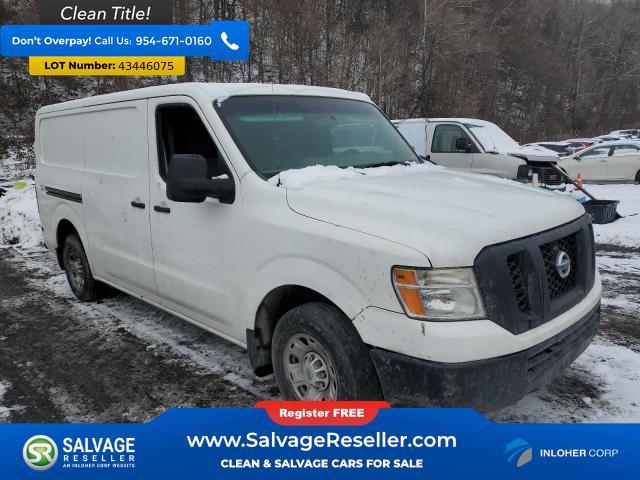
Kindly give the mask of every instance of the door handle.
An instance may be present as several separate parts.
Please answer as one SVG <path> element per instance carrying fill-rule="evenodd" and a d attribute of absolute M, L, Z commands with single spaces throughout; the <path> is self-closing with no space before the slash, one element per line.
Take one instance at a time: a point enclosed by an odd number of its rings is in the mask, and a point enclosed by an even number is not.
<path fill-rule="evenodd" d="M 137 208 L 144 209 L 145 207 L 145 203 L 144 203 L 134 200 L 135 201 L 131 201 L 131 206 L 135 208 Z"/>
<path fill-rule="evenodd" d="M 156 205 L 154 207 L 154 211 L 162 213 L 170 213 L 171 209 L 168 207 Z"/>

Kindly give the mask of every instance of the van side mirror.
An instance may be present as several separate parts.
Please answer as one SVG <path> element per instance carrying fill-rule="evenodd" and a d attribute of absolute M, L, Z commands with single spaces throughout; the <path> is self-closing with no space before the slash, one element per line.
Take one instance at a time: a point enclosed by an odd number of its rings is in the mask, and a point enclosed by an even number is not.
<path fill-rule="evenodd" d="M 463 151 L 470 153 L 473 151 L 473 146 L 471 142 L 468 138 L 462 137 L 457 137 L 456 140 L 455 147 L 456 145 L 456 150 Z"/>
<path fill-rule="evenodd" d="M 233 203 L 235 196 L 235 186 L 232 178 L 220 178 L 212 179 L 207 177 L 207 161 L 201 154 L 173 154 L 168 165 L 166 193 L 168 199 L 177 202 L 203 203 L 207 196 L 218 198 L 221 203 Z"/>

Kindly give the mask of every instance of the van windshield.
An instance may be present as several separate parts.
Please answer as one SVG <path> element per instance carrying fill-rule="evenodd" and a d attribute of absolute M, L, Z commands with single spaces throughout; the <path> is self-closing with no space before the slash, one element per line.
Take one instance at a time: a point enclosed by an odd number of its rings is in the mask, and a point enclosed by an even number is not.
<path fill-rule="evenodd" d="M 216 104 L 216 108 L 239 148 L 252 168 L 264 178 L 269 178 L 284 170 L 297 169 L 315 165 L 362 168 L 409 162 L 420 162 L 419 158 L 389 121 L 374 105 L 362 101 L 322 97 L 265 95 L 261 96 L 234 96 Z"/>

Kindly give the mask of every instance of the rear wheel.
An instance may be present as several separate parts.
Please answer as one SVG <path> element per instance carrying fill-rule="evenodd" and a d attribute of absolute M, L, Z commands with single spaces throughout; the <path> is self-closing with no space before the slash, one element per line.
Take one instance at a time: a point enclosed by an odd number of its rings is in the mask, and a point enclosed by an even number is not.
<path fill-rule="evenodd" d="M 93 278 L 89 265 L 87 257 L 79 237 L 72 233 L 65 238 L 63 253 L 63 263 L 68 281 L 72 291 L 79 300 L 87 302 L 97 299 L 97 286 L 96 282 Z"/>
<path fill-rule="evenodd" d="M 640 172 L 639 170 L 636 174 L 635 178 L 635 182 L 636 184 L 640 184 Z"/>
<path fill-rule="evenodd" d="M 321 303 L 309 303 L 290 310 L 278 322 L 273 336 L 272 354 L 275 376 L 281 391 L 287 399 L 300 400 L 370 400 L 381 399 L 382 395 L 377 375 L 367 347 L 362 341 L 350 320 L 335 307 Z"/>

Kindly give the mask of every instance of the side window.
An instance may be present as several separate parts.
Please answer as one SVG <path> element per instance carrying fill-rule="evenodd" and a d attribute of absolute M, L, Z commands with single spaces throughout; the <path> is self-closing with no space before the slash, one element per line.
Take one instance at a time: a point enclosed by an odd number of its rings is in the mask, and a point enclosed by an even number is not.
<path fill-rule="evenodd" d="M 610 147 L 599 147 L 582 153 L 578 156 L 581 158 L 590 157 L 601 157 L 608 156 L 609 154 Z"/>
<path fill-rule="evenodd" d="M 456 148 L 456 143 L 458 138 L 464 138 L 469 142 L 473 144 L 468 134 L 458 125 L 438 125 L 435 129 L 431 149 L 432 153 L 467 153 L 465 149 L 461 150 Z"/>
<path fill-rule="evenodd" d="M 211 178 L 230 173 L 206 128 L 196 111 L 190 105 L 184 104 L 160 105 L 156 111 L 156 120 L 159 172 L 162 179 L 166 181 L 166 175 L 171 156 L 175 154 L 201 154 L 207 159 L 207 175 Z"/>
<path fill-rule="evenodd" d="M 613 156 L 640 155 L 640 147 L 632 145 L 618 145 L 614 147 Z"/>

